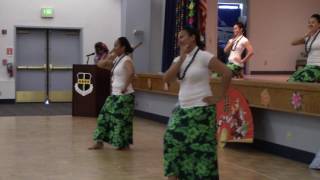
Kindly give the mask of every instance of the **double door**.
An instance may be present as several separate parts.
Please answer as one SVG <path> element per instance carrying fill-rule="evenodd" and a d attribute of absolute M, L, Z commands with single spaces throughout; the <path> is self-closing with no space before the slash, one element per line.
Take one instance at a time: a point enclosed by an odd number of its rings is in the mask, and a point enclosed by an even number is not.
<path fill-rule="evenodd" d="M 54 102 L 71 102 L 72 98 L 72 64 L 80 64 L 81 60 L 80 41 L 80 30 L 45 29 L 38 29 L 18 28 L 16 32 L 16 62 L 17 66 L 16 87 L 16 102 L 43 102 L 47 100 Z"/>

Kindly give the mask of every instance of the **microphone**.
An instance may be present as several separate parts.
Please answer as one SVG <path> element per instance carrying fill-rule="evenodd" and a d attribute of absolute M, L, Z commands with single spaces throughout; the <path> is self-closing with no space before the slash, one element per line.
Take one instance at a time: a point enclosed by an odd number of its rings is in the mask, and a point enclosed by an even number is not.
<path fill-rule="evenodd" d="M 95 53 L 91 53 L 86 55 L 87 59 L 86 64 L 90 63 L 89 62 L 90 55 L 91 56 L 95 55 Z"/>
<path fill-rule="evenodd" d="M 86 55 L 88 57 L 94 55 L 95 55 L 95 53 L 91 53 Z"/>

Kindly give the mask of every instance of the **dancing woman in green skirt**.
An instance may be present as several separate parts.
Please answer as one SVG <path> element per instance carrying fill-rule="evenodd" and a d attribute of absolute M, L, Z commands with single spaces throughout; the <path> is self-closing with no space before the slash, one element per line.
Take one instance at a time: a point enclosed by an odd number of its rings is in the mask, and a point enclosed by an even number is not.
<path fill-rule="evenodd" d="M 242 77 L 242 72 L 244 65 L 253 55 L 253 48 L 250 42 L 245 36 L 245 27 L 243 23 L 239 22 L 234 25 L 233 30 L 233 34 L 234 32 L 233 38 L 229 40 L 224 50 L 225 53 L 230 53 L 228 60 L 228 62 L 227 67 L 232 71 L 233 77 Z M 243 50 L 247 50 L 246 56 L 242 59 L 242 53 L 245 51 Z"/>
<path fill-rule="evenodd" d="M 214 71 L 222 74 L 222 97 L 224 97 L 230 83 L 232 73 L 224 64 L 213 55 L 208 52 L 201 50 L 201 45 L 199 32 L 192 28 L 187 27 L 180 32 L 178 38 L 180 49 L 180 56 L 175 58 L 171 66 L 164 76 L 164 81 L 169 82 L 178 79 L 180 83 L 179 98 L 179 106 L 174 110 L 167 127 L 164 137 L 164 174 L 171 180 L 215 180 L 219 179 L 217 158 L 216 141 L 216 133 L 215 110 L 213 94 L 211 90 L 210 81 L 210 74 Z"/>
<path fill-rule="evenodd" d="M 134 68 L 132 58 L 128 55 L 133 52 L 133 49 L 126 37 L 119 37 L 115 43 L 114 48 L 105 58 L 97 63 L 98 67 L 107 69 L 111 71 L 112 93 L 106 100 L 104 105 L 101 109 L 97 119 L 97 126 L 94 132 L 93 140 L 97 143 L 88 149 L 102 149 L 104 141 L 105 142 L 110 144 L 119 150 L 128 149 L 133 142 L 132 138 L 133 134 L 132 122 L 134 114 L 134 91 L 132 85 L 132 81 L 134 77 Z"/>
<path fill-rule="evenodd" d="M 296 40 L 292 42 L 292 45 L 300 45 L 304 44 L 305 46 L 305 50 L 307 57 L 307 64 L 304 68 L 297 71 L 289 78 L 288 82 L 303 82 L 316 83 L 320 83 L 320 16 L 319 14 L 315 14 L 310 17 L 308 27 L 309 29 L 305 36 Z"/>

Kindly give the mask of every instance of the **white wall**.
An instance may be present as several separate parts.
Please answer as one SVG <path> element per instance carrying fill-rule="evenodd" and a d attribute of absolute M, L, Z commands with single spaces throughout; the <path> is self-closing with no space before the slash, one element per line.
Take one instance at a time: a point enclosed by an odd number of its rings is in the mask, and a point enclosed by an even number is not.
<path fill-rule="evenodd" d="M 284 146 L 293 148 L 313 153 L 317 153 L 320 149 L 320 141 L 316 137 L 320 137 L 320 123 L 318 117 L 302 115 L 295 114 L 275 111 L 270 111 L 259 109 L 252 109 L 255 123 L 255 138 Z"/>
<path fill-rule="evenodd" d="M 307 28 L 307 22 L 310 16 L 314 13 L 319 13 L 320 1 L 316 0 L 301 1 L 297 0 L 270 0 L 266 1 L 250 0 L 248 1 L 248 36 L 254 48 L 255 54 L 249 62 L 249 71 L 294 71 L 296 60 L 304 50 L 303 46 L 294 47 L 290 45 L 292 40 L 304 34 Z M 217 22 L 217 0 L 209 0 L 208 3 L 207 37 L 208 37 L 207 47 L 209 51 L 214 52 L 216 51 L 216 38 L 217 30 L 216 26 Z M 240 0 L 219 0 L 225 2 L 240 2 Z"/>
<path fill-rule="evenodd" d="M 15 56 L 10 57 L 6 55 L 6 47 L 14 48 L 15 44 L 15 27 L 18 26 L 37 27 L 60 28 L 82 28 L 82 52 L 85 54 L 93 51 L 93 46 L 95 42 L 100 41 L 107 43 L 107 45 L 112 47 L 114 41 L 121 33 L 121 0 L 94 0 L 90 1 L 86 0 L 65 0 L 61 1 L 43 0 L 1 0 L 0 9 L 0 29 L 7 29 L 8 33 L 7 35 L 0 35 L 0 60 L 7 59 L 11 62 L 15 62 Z M 0 99 L 15 99 L 15 80 L 8 78 L 5 67 L 0 64 Z M 40 19 L 40 11 L 41 7 L 53 7 L 55 10 L 55 19 Z M 84 57 L 83 61 L 85 62 L 86 58 Z"/>
<path fill-rule="evenodd" d="M 150 61 L 150 65 L 149 72 L 154 73 L 156 73 L 161 72 L 162 62 L 162 56 L 164 28 L 164 22 L 165 4 L 165 0 L 151 0 L 151 44 Z"/>
<path fill-rule="evenodd" d="M 292 40 L 296 38 L 304 35 L 307 29 L 307 23 L 310 16 L 315 13 L 319 13 L 320 1 L 318 0 L 309 0 L 305 1 L 297 0 L 275 0 L 259 1 L 253 0 L 249 2 L 248 36 L 255 50 L 255 54 L 250 62 L 249 67 L 249 71 L 293 71 L 295 68 L 295 63 L 301 52 L 303 52 L 303 46 L 295 47 L 290 45 Z"/>
<path fill-rule="evenodd" d="M 121 9 L 122 17 L 122 24 L 121 22 L 122 30 L 122 35 L 127 37 L 131 44 L 134 45 L 141 41 L 143 42 L 142 46 L 135 50 L 133 54 L 133 58 L 136 72 L 139 73 L 145 73 L 149 72 L 150 64 L 150 55 L 151 49 L 150 45 L 151 37 L 151 1 L 147 0 L 122 0 L 122 11 Z M 144 34 L 133 34 L 134 30 L 142 31 Z"/>
<path fill-rule="evenodd" d="M 207 18 L 206 25 L 207 23 L 206 30 L 206 34 L 207 38 L 206 45 L 207 50 L 216 55 L 217 55 L 217 5 L 218 1 L 216 0 L 208 0 L 207 3 L 208 7 L 207 14 Z"/>

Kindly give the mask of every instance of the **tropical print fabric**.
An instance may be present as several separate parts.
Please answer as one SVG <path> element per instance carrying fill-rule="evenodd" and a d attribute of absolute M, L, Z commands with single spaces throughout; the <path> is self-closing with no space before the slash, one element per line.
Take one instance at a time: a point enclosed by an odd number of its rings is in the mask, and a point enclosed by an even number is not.
<path fill-rule="evenodd" d="M 297 71 L 289 78 L 288 82 L 304 82 L 315 83 L 319 83 L 320 81 L 320 67 L 318 66 L 311 65 L 307 65 L 302 69 Z"/>
<path fill-rule="evenodd" d="M 208 106 L 204 107 L 197 107 L 184 109 L 179 107 L 175 109 L 169 121 L 164 137 L 164 166 L 165 176 L 177 176 L 181 180 L 216 180 L 219 178 L 218 173 L 217 155 L 216 146 L 216 129 L 215 116 L 216 112 L 214 106 Z"/>
<path fill-rule="evenodd" d="M 108 97 L 98 116 L 97 121 L 97 127 L 94 132 L 94 141 L 106 142 L 112 145 L 117 148 L 124 148 L 128 146 L 133 143 L 133 129 L 132 124 L 134 113 L 134 97 L 133 93 L 128 95 L 113 95 Z"/>

